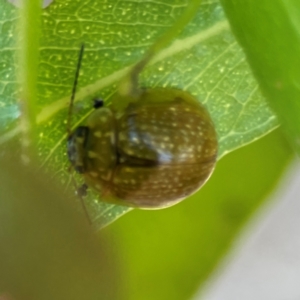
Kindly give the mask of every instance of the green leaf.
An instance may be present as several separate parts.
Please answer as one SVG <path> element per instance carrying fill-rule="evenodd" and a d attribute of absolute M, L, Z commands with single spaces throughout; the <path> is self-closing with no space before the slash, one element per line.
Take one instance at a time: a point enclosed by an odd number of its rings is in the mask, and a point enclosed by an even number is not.
<path fill-rule="evenodd" d="M 118 83 L 128 72 L 131 66 L 140 60 L 154 42 L 176 23 L 187 7 L 186 0 L 144 1 L 139 2 L 121 1 L 106 1 L 56 0 L 50 6 L 43 10 L 39 57 L 37 119 L 39 135 L 38 144 L 38 151 L 43 167 L 52 171 L 66 187 L 71 185 L 70 175 L 67 170 L 69 165 L 66 155 L 66 121 L 68 102 L 70 97 L 79 50 L 81 43 L 85 44 L 85 52 L 80 75 L 74 119 L 75 127 L 91 112 L 91 100 L 95 97 L 101 97 L 109 103 L 111 97 L 116 91 Z M 141 75 L 140 84 L 144 87 L 174 87 L 189 91 L 207 107 L 215 123 L 219 140 L 219 158 L 232 151 L 266 134 L 277 126 L 277 120 L 268 107 L 249 68 L 244 55 L 231 32 L 219 1 L 204 1 L 192 22 L 181 32 L 173 43 L 156 55 Z M 15 24 L 15 8 L 5 1 L 1 0 L 0 5 L 1 16 L 0 21 L 7 35 L 0 43 L 2 53 L 6 55 L 6 67 L 10 72 L 0 72 L 1 100 L 5 108 L 15 107 L 16 92 L 14 52 L 12 47 L 6 46 L 12 43 Z M 101 227 L 126 212 L 129 208 L 102 203 L 97 194 L 90 192 L 86 202 L 93 221 L 96 227 Z M 15 116 L 11 116 L 12 122 L 3 124 L 2 128 L 11 127 L 0 138 L 3 143 L 18 133 L 18 127 L 13 123 Z M 9 83 L 4 74 L 11 74 Z M 0 65 L 4 61 L 0 57 Z M 76 181 L 81 182 L 80 176 Z"/>
<path fill-rule="evenodd" d="M 278 116 L 284 130 L 291 143 L 299 154 L 300 150 L 300 71 L 298 62 L 299 58 L 300 40 L 300 2 L 296 0 L 276 0 L 271 3 L 267 0 L 243 0 L 239 1 L 231 0 L 222 0 L 234 31 L 239 41 L 244 48 L 252 68 L 271 106 Z"/>

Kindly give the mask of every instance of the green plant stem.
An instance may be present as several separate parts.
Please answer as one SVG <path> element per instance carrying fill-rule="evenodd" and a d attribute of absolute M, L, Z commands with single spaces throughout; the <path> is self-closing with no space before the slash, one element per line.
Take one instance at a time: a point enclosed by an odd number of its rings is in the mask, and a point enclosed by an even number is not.
<path fill-rule="evenodd" d="M 162 50 L 170 44 L 186 26 L 195 16 L 198 11 L 201 4 L 202 0 L 191 0 L 183 14 L 180 17 L 171 28 L 164 33 L 149 49 L 142 59 L 131 69 L 129 73 L 120 84 L 119 89 L 119 93 L 124 96 L 130 97 L 138 95 L 138 79 L 139 75 L 147 64 Z"/>
<path fill-rule="evenodd" d="M 20 69 L 19 74 L 20 92 L 21 120 L 20 118 L 22 135 L 22 158 L 23 162 L 28 163 L 31 157 L 33 157 L 35 152 L 36 130 L 36 110 L 37 92 L 36 87 L 39 51 L 40 22 L 41 18 L 41 0 L 24 0 L 22 9 L 20 11 L 21 14 L 19 24 L 19 63 Z"/>

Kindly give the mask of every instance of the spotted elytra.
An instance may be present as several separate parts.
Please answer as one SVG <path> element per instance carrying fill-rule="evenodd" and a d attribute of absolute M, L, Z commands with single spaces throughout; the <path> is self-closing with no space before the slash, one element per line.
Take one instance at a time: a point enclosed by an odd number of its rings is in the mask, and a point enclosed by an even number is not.
<path fill-rule="evenodd" d="M 146 209 L 156 209 L 168 207 L 177 203 L 195 192 L 207 181 L 215 166 L 217 154 L 217 138 L 213 123 L 206 109 L 192 96 L 187 92 L 172 88 L 152 88 L 142 90 L 138 96 L 126 100 L 129 104 L 122 110 L 111 107 L 104 107 L 101 102 L 95 105 L 95 110 L 87 119 L 84 125 L 78 127 L 68 138 L 68 157 L 75 170 L 82 174 L 87 186 L 99 192 L 103 201 Z M 124 100 L 121 95 L 117 95 L 113 101 L 118 104 Z"/>

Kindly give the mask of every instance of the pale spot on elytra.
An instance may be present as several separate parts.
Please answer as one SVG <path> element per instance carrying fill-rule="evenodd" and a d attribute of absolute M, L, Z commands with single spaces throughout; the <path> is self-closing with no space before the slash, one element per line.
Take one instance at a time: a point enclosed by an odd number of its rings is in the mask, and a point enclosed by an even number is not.
<path fill-rule="evenodd" d="M 89 174 L 93 177 L 98 177 L 98 173 L 94 172 L 89 172 Z"/>
<path fill-rule="evenodd" d="M 97 131 L 93 133 L 94 136 L 100 138 L 102 137 L 102 133 L 99 131 Z"/>
<path fill-rule="evenodd" d="M 88 151 L 88 157 L 91 158 L 96 158 L 98 156 L 97 153 L 96 153 L 92 151 Z"/>

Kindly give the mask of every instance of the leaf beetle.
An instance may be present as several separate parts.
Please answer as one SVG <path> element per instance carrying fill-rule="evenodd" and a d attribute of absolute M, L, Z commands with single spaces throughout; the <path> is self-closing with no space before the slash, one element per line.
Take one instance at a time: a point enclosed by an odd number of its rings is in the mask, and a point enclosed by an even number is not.
<path fill-rule="evenodd" d="M 102 101 L 94 103 L 95 111 L 86 119 L 85 124 L 78 127 L 69 135 L 67 147 L 69 160 L 76 171 L 82 175 L 87 186 L 99 192 L 103 201 L 145 209 L 158 209 L 168 207 L 177 203 L 194 193 L 206 182 L 213 170 L 216 162 L 218 145 L 216 132 L 210 116 L 206 109 L 188 92 L 173 88 L 157 88 L 142 89 L 137 97 L 127 98 L 128 105 L 121 110 L 114 107 L 105 107 Z M 124 96 L 118 95 L 112 101 L 116 103 L 124 101 Z"/>

